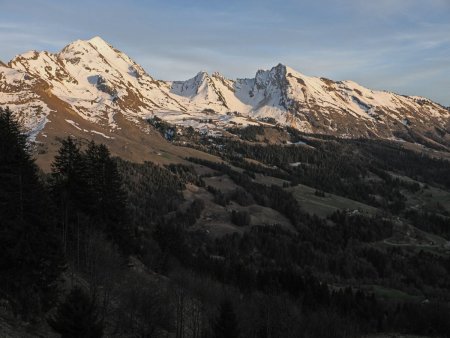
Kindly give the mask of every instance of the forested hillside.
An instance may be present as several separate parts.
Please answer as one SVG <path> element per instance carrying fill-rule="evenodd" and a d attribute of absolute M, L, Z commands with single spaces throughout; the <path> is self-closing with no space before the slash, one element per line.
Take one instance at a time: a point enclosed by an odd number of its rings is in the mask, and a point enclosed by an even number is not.
<path fill-rule="evenodd" d="M 0 336 L 27 337 L 41 336 L 84 337 L 174 337 L 179 338 L 230 337 L 278 338 L 297 337 L 358 337 L 398 333 L 450 338 L 450 161 L 410 150 L 395 142 L 308 135 L 289 128 L 273 127 L 251 127 L 228 130 L 226 136 L 209 137 L 192 131 L 170 141 L 208 153 L 215 161 L 188 156 L 181 161 L 164 166 L 149 162 L 134 163 L 113 156 L 105 145 L 69 137 L 61 140 L 59 150 L 47 174 L 37 167 L 25 137 L 8 109 L 0 109 Z"/>

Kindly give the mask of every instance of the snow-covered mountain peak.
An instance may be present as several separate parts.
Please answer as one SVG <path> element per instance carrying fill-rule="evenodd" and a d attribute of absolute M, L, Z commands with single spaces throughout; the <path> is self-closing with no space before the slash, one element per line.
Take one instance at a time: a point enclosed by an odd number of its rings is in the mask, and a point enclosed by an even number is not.
<path fill-rule="evenodd" d="M 96 51 L 97 50 L 95 46 L 88 41 L 90 40 L 76 40 L 69 44 L 64 47 L 58 54 L 61 56 L 66 56 L 68 57 L 70 56 L 77 57 L 92 53 L 94 49 Z"/>
<path fill-rule="evenodd" d="M 203 90 L 207 90 L 208 82 L 209 77 L 208 73 L 204 71 L 200 71 L 192 78 L 185 81 L 174 81 L 171 86 L 171 92 L 178 95 L 185 97 L 189 97 L 191 98 L 198 94 Z"/>
<path fill-rule="evenodd" d="M 133 76 L 137 77 L 147 75 L 144 69 L 125 54 L 112 46 L 99 37 L 95 37 L 89 40 L 78 40 L 64 47 L 58 55 L 59 58 L 75 65 L 81 62 L 85 68 L 97 68 L 101 69 L 105 67 L 104 71 L 108 74 L 111 70 L 119 71 L 119 73 L 128 73 Z"/>
<path fill-rule="evenodd" d="M 111 47 L 107 42 L 100 37 L 98 36 L 96 36 L 88 40 L 89 43 L 95 46 L 100 48 L 106 46 Z"/>
<path fill-rule="evenodd" d="M 256 74 L 255 81 L 256 79 L 256 85 L 262 88 L 266 87 L 270 85 L 275 86 L 282 86 L 286 79 L 286 74 L 287 68 L 281 63 L 269 70 L 259 70 Z"/>
<path fill-rule="evenodd" d="M 228 80 L 224 75 L 217 71 L 216 71 L 212 73 L 211 76 L 212 77 L 222 80 Z"/>
<path fill-rule="evenodd" d="M 196 82 L 196 83 L 200 84 L 204 81 L 210 78 L 210 76 L 207 72 L 202 70 L 196 74 L 194 78 Z"/>
<path fill-rule="evenodd" d="M 280 74 L 286 74 L 289 68 L 291 71 L 292 69 L 281 63 L 278 63 L 277 65 L 271 68 L 271 72 L 274 72 Z"/>
<path fill-rule="evenodd" d="M 202 128 L 209 128 L 258 123 L 260 119 L 275 121 L 308 132 L 328 133 L 343 136 L 373 136 L 391 138 L 400 132 L 408 133 L 412 125 L 418 130 L 426 130 L 433 134 L 437 129 L 439 137 L 450 128 L 450 111 L 425 98 L 398 95 L 393 93 L 368 89 L 352 81 L 335 81 L 324 78 L 307 76 L 281 63 L 267 70 L 258 70 L 253 78 L 231 80 L 216 72 L 209 74 L 203 70 L 187 81 L 164 82 L 155 80 L 139 65 L 124 53 L 110 45 L 99 36 L 86 40 L 76 40 L 57 53 L 31 51 L 17 56 L 6 65 L 0 65 L 0 104 L 7 104 L 26 111 L 27 122 L 34 107 L 40 108 L 42 118 L 29 125 L 39 126 L 49 109 L 46 105 L 52 106 L 52 100 L 58 99 L 60 109 L 69 110 L 90 122 L 100 124 L 113 129 L 119 127 L 114 115 L 121 114 L 133 123 L 155 114 L 172 122 Z"/>
<path fill-rule="evenodd" d="M 92 38 L 87 40 L 76 40 L 72 42 L 66 46 L 62 49 L 61 54 L 70 51 L 77 52 L 85 52 L 93 48 L 98 51 L 102 50 L 107 51 L 107 55 L 108 53 L 114 54 L 116 49 L 100 37 L 96 36 Z"/>
<path fill-rule="evenodd" d="M 76 65 L 81 61 L 85 64 L 92 64 L 96 66 L 106 64 L 113 69 L 113 65 L 109 62 L 120 58 L 120 52 L 115 51 L 112 46 L 111 46 L 99 38 L 95 38 L 90 40 L 78 40 L 73 42 L 62 49 L 58 56 L 62 59 Z"/>
<path fill-rule="evenodd" d="M 10 62 L 10 66 L 44 80 L 51 89 L 51 94 L 63 101 L 74 111 L 89 121 L 113 127 L 118 127 L 113 116 L 121 111 L 128 119 L 135 120 L 163 107 L 172 110 L 184 111 L 181 105 L 168 95 L 168 87 L 164 82 L 156 81 L 146 73 L 144 69 L 125 54 L 116 49 L 99 37 L 88 40 L 76 40 L 65 47 L 57 54 L 33 51 L 18 56 Z"/>

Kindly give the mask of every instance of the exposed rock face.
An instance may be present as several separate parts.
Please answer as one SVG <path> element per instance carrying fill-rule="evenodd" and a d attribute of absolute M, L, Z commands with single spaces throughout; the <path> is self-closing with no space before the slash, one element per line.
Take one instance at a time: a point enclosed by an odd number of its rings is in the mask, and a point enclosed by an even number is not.
<path fill-rule="evenodd" d="M 184 81 L 166 82 L 153 79 L 145 70 L 126 55 L 97 37 L 86 41 L 75 41 L 56 54 L 32 51 L 17 56 L 6 65 L 0 62 L 0 105 L 10 105 L 12 110 L 20 112 L 20 119 L 33 136 L 44 129 L 50 112 L 61 114 L 72 113 L 87 121 L 114 131 L 120 127 L 116 114 L 120 114 L 130 122 L 139 123 L 144 118 L 155 115 L 172 123 L 187 125 L 202 129 L 221 129 L 228 126 L 253 124 L 268 118 L 275 119 L 278 123 L 291 126 L 306 132 L 324 133 L 347 137 L 368 137 L 418 139 L 449 146 L 450 110 L 425 98 L 404 96 L 389 92 L 369 90 L 351 81 L 333 81 L 328 79 L 306 76 L 280 63 L 269 70 L 258 70 L 254 78 L 230 80 L 218 73 L 199 72 L 194 78 Z M 49 103 L 55 99 L 63 103 L 56 106 Z"/>

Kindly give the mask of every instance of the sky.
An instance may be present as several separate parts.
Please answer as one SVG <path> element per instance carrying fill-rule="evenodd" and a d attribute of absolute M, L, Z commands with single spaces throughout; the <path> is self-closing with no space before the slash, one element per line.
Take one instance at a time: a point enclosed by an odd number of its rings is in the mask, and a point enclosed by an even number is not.
<path fill-rule="evenodd" d="M 253 77 L 258 69 L 269 69 L 280 62 L 306 75 L 326 77 L 335 80 L 353 80 L 369 88 L 393 91 L 402 94 L 428 97 L 446 106 L 450 106 L 450 0 L 269 0 L 131 0 L 125 1 L 107 0 L 0 0 L 0 60 L 7 62 L 16 55 L 29 50 L 45 50 L 56 52 L 74 40 L 99 36 L 134 59 L 154 78 L 166 80 L 184 80 L 192 77 L 201 70 L 212 72 L 217 71 L 230 78 Z"/>

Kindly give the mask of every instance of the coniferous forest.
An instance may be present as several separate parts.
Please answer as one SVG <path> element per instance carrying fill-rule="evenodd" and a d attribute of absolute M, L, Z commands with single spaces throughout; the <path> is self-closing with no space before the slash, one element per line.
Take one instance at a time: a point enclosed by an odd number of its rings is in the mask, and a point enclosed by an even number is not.
<path fill-rule="evenodd" d="M 113 156 L 105 145 L 69 137 L 62 140 L 49 172 L 44 172 L 36 165 L 32 148 L 8 109 L 0 109 L 0 321 L 6 326 L 17 330 L 27 337 L 37 332 L 43 337 L 160 337 L 193 338 L 385 337 L 389 334 L 407 334 L 428 337 L 450 337 L 450 211 L 444 203 L 450 196 L 450 161 L 405 149 L 401 145 L 384 141 L 333 138 L 287 130 L 293 140 L 288 144 L 265 144 L 256 139 L 265 131 L 254 127 L 230 130 L 234 137 L 201 138 L 193 147 L 216 157 L 217 161 L 188 157 L 183 162 L 162 166 L 150 162 L 134 163 Z M 223 231 L 207 226 L 215 219 Z"/>

